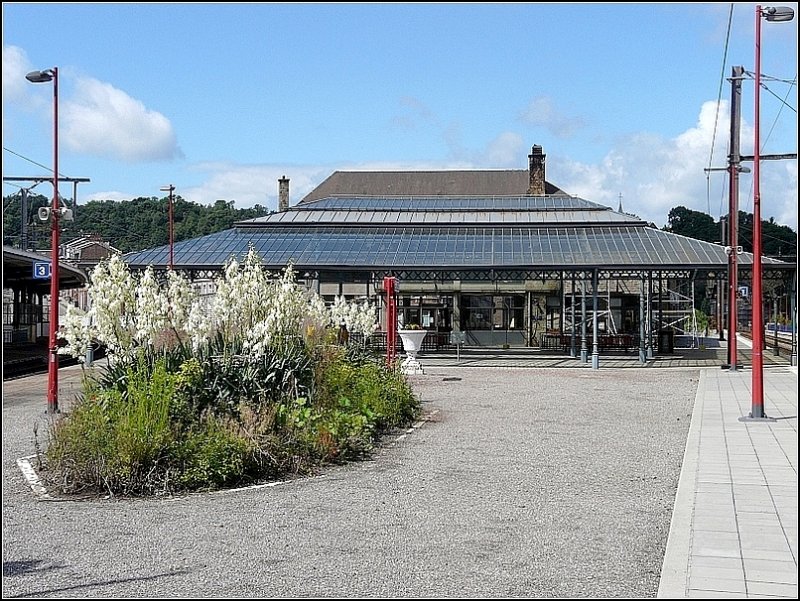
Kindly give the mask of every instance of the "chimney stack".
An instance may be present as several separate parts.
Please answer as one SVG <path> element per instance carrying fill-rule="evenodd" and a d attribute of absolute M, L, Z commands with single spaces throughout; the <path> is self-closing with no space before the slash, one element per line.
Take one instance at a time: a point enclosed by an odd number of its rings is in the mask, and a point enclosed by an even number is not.
<path fill-rule="evenodd" d="M 287 211 L 289 208 L 289 179 L 284 175 L 278 181 L 279 185 L 278 204 L 278 211 L 281 212 Z"/>
<path fill-rule="evenodd" d="M 546 156 L 542 151 L 542 147 L 538 145 L 534 145 L 529 156 L 529 188 L 527 194 L 535 196 L 543 196 L 546 194 L 545 187 L 545 160 Z"/>

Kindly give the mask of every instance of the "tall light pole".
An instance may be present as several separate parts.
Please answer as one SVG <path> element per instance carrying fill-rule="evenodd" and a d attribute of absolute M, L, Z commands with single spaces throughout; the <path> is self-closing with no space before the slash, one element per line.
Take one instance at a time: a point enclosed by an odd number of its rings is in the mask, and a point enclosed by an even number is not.
<path fill-rule="evenodd" d="M 174 255 L 174 231 L 173 222 L 174 224 L 173 215 L 173 193 L 175 189 L 175 185 L 169 184 L 160 188 L 160 191 L 165 191 L 169 192 L 168 209 L 168 221 L 169 243 L 169 264 L 168 262 L 169 269 L 173 269 Z"/>
<path fill-rule="evenodd" d="M 59 318 L 59 221 L 60 207 L 58 189 L 58 68 L 54 67 L 43 71 L 34 71 L 27 74 L 26 79 L 31 82 L 36 83 L 53 82 L 54 102 L 54 154 L 53 177 L 53 196 L 50 214 L 52 234 L 50 304 L 49 335 L 48 377 L 47 409 L 48 413 L 58 413 L 58 355 L 57 334 Z"/>
<path fill-rule="evenodd" d="M 760 120 L 761 52 L 761 23 L 762 17 L 768 21 L 779 22 L 791 21 L 794 17 L 794 10 L 789 7 L 764 7 L 756 5 L 755 42 L 754 153 L 753 185 L 754 189 L 753 231 L 752 324 L 752 395 L 751 418 L 764 418 L 763 379 L 763 343 L 764 335 L 762 285 L 762 245 L 760 207 Z"/>

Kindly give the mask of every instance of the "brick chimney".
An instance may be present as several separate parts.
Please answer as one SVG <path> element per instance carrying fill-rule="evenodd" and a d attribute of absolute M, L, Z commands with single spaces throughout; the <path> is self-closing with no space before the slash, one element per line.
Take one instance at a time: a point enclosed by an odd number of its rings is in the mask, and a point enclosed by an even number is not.
<path fill-rule="evenodd" d="M 281 212 L 289 210 L 289 179 L 284 175 L 278 181 L 279 185 L 278 202 L 278 211 Z"/>
<path fill-rule="evenodd" d="M 542 147 L 538 145 L 534 145 L 529 156 L 529 188 L 527 192 L 528 195 L 541 196 L 545 195 L 545 160 L 546 156 L 542 151 Z"/>

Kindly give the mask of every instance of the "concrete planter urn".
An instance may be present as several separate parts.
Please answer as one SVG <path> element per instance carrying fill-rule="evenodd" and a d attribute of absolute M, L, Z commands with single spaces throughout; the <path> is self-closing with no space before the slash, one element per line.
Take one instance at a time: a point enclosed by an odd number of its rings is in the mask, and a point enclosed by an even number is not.
<path fill-rule="evenodd" d="M 422 366 L 416 358 L 417 354 L 420 350 L 424 339 L 427 334 L 427 330 L 415 329 L 399 329 L 398 333 L 401 339 L 406 356 L 405 360 L 401 363 L 401 367 L 404 373 L 411 375 L 424 374 Z"/>

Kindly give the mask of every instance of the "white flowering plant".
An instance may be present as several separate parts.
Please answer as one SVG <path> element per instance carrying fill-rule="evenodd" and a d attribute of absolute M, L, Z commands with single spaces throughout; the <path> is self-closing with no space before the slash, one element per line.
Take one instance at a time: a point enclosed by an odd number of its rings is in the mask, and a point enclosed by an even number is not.
<path fill-rule="evenodd" d="M 360 303 L 356 301 L 347 302 L 343 296 L 336 296 L 329 310 L 331 325 L 339 325 L 344 324 L 350 332 L 363 335 L 365 342 L 369 336 L 375 332 L 378 327 L 376 307 L 367 298 Z"/>
<path fill-rule="evenodd" d="M 265 271 L 257 254 L 251 249 L 245 257 L 229 259 L 217 282 L 216 296 L 197 295 L 185 275 L 169 270 L 160 279 L 152 267 L 134 275 L 118 256 L 98 265 L 89 285 L 90 309 L 83 315 L 71 308 L 64 317 L 61 335 L 67 343 L 61 351 L 83 360 L 91 343 L 103 344 L 111 362 L 98 383 L 87 378 L 85 394 L 53 428 L 44 473 L 60 486 L 75 490 L 89 489 L 154 494 L 174 489 L 211 488 L 295 474 L 325 462 L 363 456 L 381 429 L 405 426 L 417 418 L 421 406 L 401 373 L 366 353 L 363 347 L 317 344 L 331 337 L 330 327 L 344 323 L 352 332 L 367 337 L 377 329 L 376 308 L 367 300 L 349 303 L 339 296 L 329 309 L 321 297 L 297 285 L 292 264 L 274 276 Z"/>
<path fill-rule="evenodd" d="M 167 272 L 165 282 L 161 284 L 150 266 L 139 276 L 133 275 L 120 257 L 114 256 L 94 269 L 89 287 L 90 309 L 84 314 L 73 308 L 67 310 L 60 335 L 67 343 L 59 351 L 82 360 L 93 341 L 104 345 L 111 361 L 132 359 L 141 351 L 169 351 L 179 347 L 184 355 L 204 356 L 209 354 L 209 345 L 213 342 L 216 350 L 235 349 L 246 362 L 258 362 L 272 348 L 282 345 L 288 340 L 304 340 L 310 344 L 328 327 L 345 324 L 350 332 L 361 334 L 366 338 L 378 328 L 376 307 L 368 300 L 347 303 L 343 296 L 336 297 L 332 306 L 328 308 L 318 294 L 306 292 L 297 284 L 295 270 L 290 263 L 275 280 L 264 270 L 257 252 L 251 247 L 241 264 L 234 256 L 227 262 L 216 284 L 216 294 L 212 297 L 202 297 L 195 293 L 187 276 L 171 270 Z"/>

